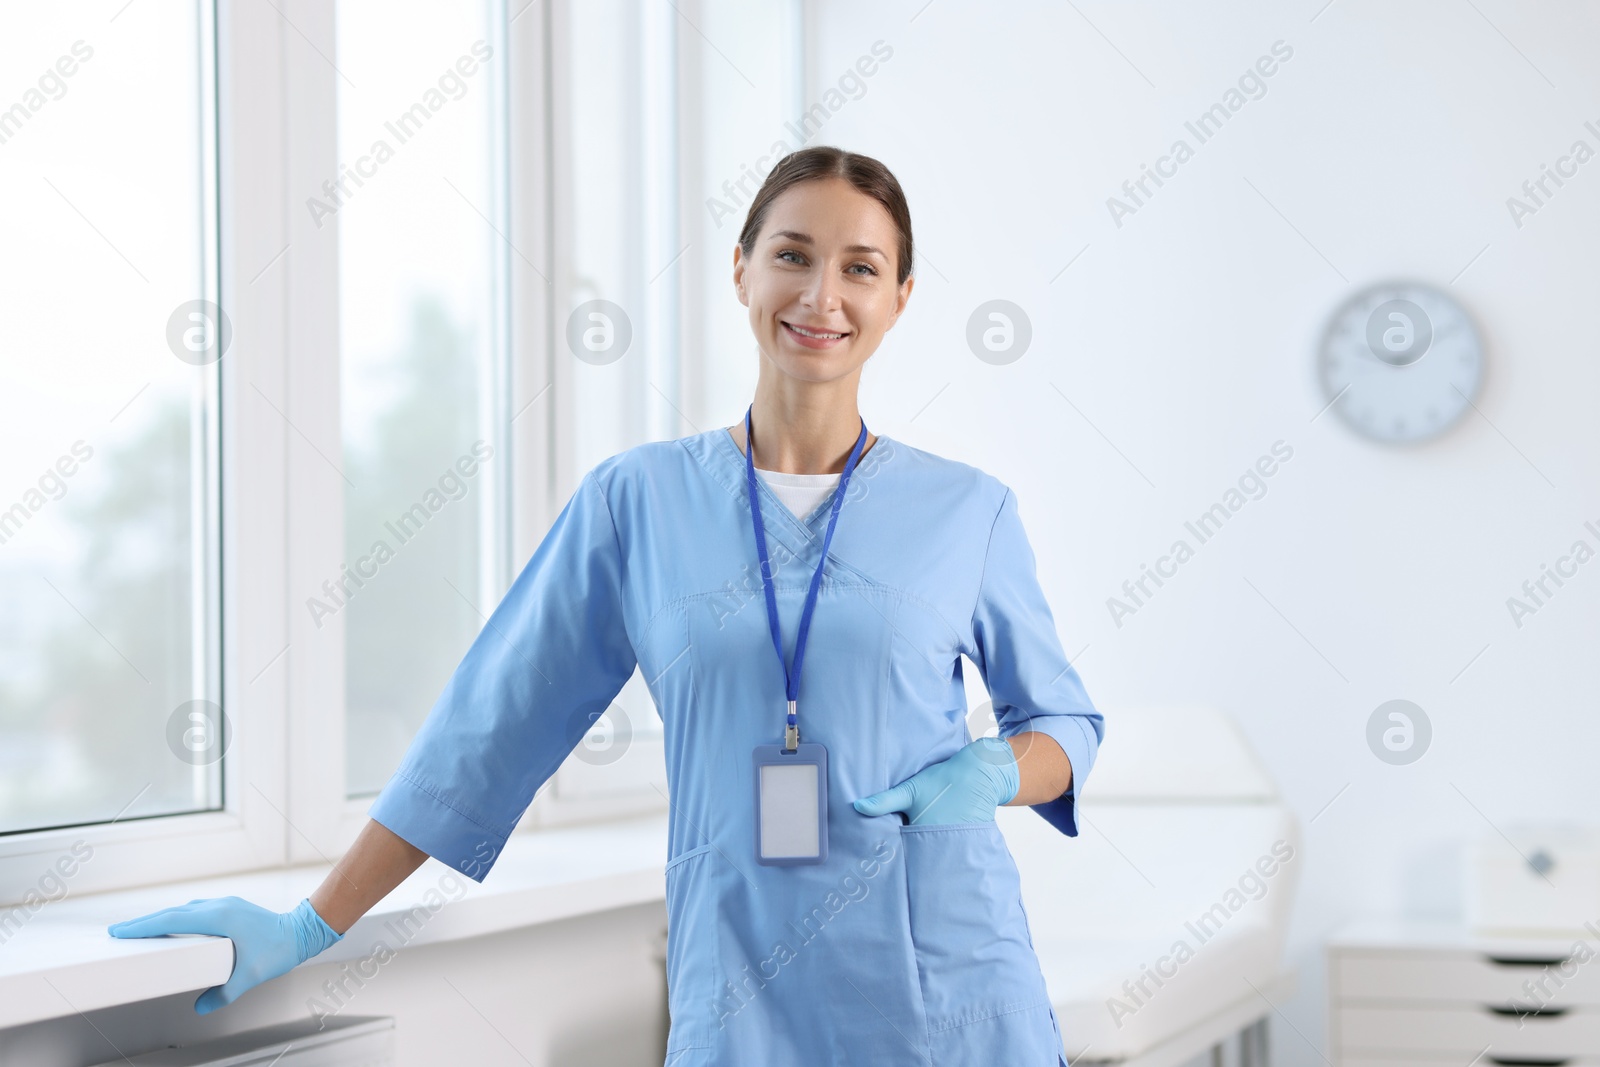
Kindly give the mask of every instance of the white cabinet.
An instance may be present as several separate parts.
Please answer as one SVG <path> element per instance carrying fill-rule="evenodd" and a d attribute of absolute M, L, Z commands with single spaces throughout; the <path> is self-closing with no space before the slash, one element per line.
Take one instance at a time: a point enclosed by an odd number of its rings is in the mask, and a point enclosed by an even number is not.
<path fill-rule="evenodd" d="M 1339 931 L 1328 943 L 1329 1041 L 1336 1067 L 1418 1067 L 1446 1062 L 1525 1067 L 1600 1067 L 1600 932 L 1576 931 L 1566 938 L 1495 938 L 1476 936 L 1464 928 L 1440 924 L 1364 921 Z"/>
<path fill-rule="evenodd" d="M 309 1020 L 299 1020 L 244 1032 L 186 1047 L 169 1048 L 106 1063 L 99 1067 L 120 1067 L 125 1063 L 140 1067 L 393 1067 L 396 1055 L 394 1018 L 386 1016 L 355 1016 L 324 1019 L 320 1025 Z"/>

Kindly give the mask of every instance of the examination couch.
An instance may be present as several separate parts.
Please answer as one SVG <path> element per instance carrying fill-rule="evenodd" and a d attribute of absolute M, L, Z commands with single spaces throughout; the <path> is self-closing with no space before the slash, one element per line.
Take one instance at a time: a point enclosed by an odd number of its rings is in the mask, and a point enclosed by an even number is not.
<path fill-rule="evenodd" d="M 1294 985 L 1282 959 L 1290 913 L 1303 861 L 1298 823 L 1230 717 L 1208 707 L 1105 708 L 1106 739 L 1078 807 L 1079 837 L 1070 840 L 1026 807 L 1000 808 L 997 815 L 1021 874 L 1023 903 L 1071 1063 L 1111 1062 L 1127 1067 L 1174 1067 L 1234 1039 L 1244 1067 L 1261 1067 L 1266 1061 L 1266 1021 Z"/>

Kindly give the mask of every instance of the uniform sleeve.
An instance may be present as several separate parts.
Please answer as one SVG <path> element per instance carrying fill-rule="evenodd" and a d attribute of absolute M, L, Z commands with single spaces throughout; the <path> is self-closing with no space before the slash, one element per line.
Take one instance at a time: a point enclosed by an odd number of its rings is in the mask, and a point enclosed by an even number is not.
<path fill-rule="evenodd" d="M 592 472 L 586 475 L 449 680 L 394 773 L 369 809 L 369 816 L 421 850 L 481 883 L 538 788 L 553 774 L 632 675 L 637 661 L 625 627 L 622 593 L 623 565 L 618 536 L 603 493 Z"/>
<path fill-rule="evenodd" d="M 1072 767 L 1072 784 L 1063 795 L 1031 808 L 1069 837 L 1078 835 L 1074 803 L 1094 763 L 1103 733 L 1103 718 L 1092 705 L 1078 675 L 1065 656 L 1046 600 L 1037 579 L 1035 558 L 1019 517 L 1015 495 L 1007 488 L 991 531 L 973 622 L 976 662 L 992 700 L 1001 738 L 1029 731 L 1041 731 L 1059 742 Z"/>

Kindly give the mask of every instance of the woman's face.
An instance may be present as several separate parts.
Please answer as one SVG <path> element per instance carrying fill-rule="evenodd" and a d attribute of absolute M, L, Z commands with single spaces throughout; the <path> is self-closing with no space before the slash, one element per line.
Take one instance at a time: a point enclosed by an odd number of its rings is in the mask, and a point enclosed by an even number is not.
<path fill-rule="evenodd" d="M 883 205 L 838 177 L 801 182 L 775 197 L 749 257 L 735 246 L 734 279 L 740 301 L 749 308 L 751 326 L 762 352 L 787 376 L 808 381 L 832 381 L 858 372 L 906 305 L 915 279 L 896 284 L 898 232 Z"/>

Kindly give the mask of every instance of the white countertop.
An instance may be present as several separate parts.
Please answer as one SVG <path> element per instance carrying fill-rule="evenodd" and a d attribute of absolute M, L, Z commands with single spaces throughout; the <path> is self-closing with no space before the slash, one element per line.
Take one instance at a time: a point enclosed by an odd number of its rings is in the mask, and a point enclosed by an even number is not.
<path fill-rule="evenodd" d="M 36 912 L 0 944 L 0 1029 L 217 985 L 228 979 L 234 955 L 229 940 L 201 935 L 120 940 L 105 932 L 109 924 L 196 899 L 235 895 L 272 910 L 287 911 L 312 892 L 330 872 L 328 864 L 262 871 L 103 893 L 68 896 Z M 432 858 L 355 924 L 338 943 L 309 962 L 316 964 L 358 959 L 372 953 L 381 939 L 390 949 L 472 937 L 665 898 L 666 814 L 629 820 L 541 830 L 514 835 L 481 886 Z M 398 923 L 409 912 L 409 926 Z"/>
<path fill-rule="evenodd" d="M 1564 956 L 1578 940 L 1593 941 L 1600 933 L 1600 922 L 1594 931 L 1582 929 L 1541 931 L 1478 931 L 1459 921 L 1389 917 L 1366 917 L 1353 920 L 1335 930 L 1327 940 L 1328 948 L 1377 950 L 1398 948 L 1466 951 L 1535 956 Z"/>

